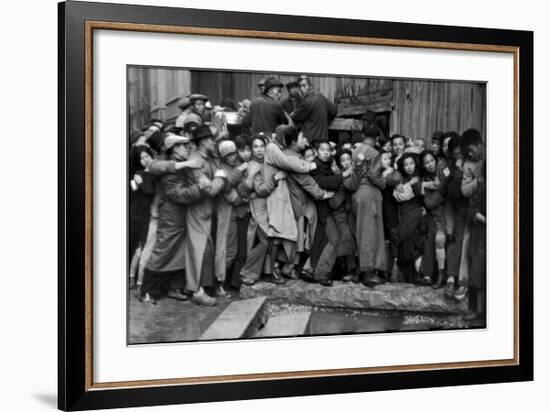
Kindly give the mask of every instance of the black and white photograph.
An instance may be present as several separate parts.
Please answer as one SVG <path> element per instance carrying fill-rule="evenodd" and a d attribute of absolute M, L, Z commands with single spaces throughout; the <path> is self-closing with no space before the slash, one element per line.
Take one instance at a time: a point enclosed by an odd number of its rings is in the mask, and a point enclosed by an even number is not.
<path fill-rule="evenodd" d="M 486 189 L 485 170 L 486 122 L 486 82 L 451 80 L 346 76 L 336 74 L 233 71 L 210 68 L 127 66 L 128 156 L 127 160 L 128 238 L 128 344 L 135 344 L 482 328 L 486 328 Z"/>

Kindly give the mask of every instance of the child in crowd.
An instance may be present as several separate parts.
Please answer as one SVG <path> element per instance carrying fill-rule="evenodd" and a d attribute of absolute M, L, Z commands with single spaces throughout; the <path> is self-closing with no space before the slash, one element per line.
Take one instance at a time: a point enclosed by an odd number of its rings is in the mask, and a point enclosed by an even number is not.
<path fill-rule="evenodd" d="M 397 263 L 398 253 L 398 240 L 399 222 L 398 203 L 393 194 L 394 188 L 401 182 L 401 174 L 392 167 L 392 156 L 391 152 L 385 151 L 381 153 L 382 173 L 386 181 L 386 186 L 382 192 L 383 200 L 382 208 L 384 227 L 384 232 L 386 243 L 388 262 L 387 269 L 385 274 L 386 280 L 392 280 L 397 281 L 398 277 L 398 267 Z"/>
<path fill-rule="evenodd" d="M 252 153 L 251 150 L 251 146 L 249 137 L 243 134 L 236 136 L 235 140 L 235 144 L 237 149 L 238 157 L 242 163 L 246 163 L 250 161 Z"/>
<path fill-rule="evenodd" d="M 415 140 L 414 138 L 412 150 L 413 152 L 418 154 L 422 153 L 425 149 L 426 144 L 424 139 L 422 138 L 416 138 Z"/>
<path fill-rule="evenodd" d="M 316 149 L 312 147 L 308 147 L 304 152 L 303 156 L 304 160 L 308 162 L 312 162 L 315 160 L 317 151 L 316 150 Z"/>
<path fill-rule="evenodd" d="M 384 136 L 382 136 L 378 139 L 377 146 L 377 147 L 380 153 L 390 153 L 391 155 L 392 149 L 392 140 Z"/>

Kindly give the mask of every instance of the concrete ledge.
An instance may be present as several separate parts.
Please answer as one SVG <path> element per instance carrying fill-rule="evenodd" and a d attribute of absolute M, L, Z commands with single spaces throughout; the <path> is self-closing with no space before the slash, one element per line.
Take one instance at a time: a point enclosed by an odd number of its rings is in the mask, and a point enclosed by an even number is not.
<path fill-rule="evenodd" d="M 292 280 L 283 285 L 276 285 L 265 282 L 259 282 L 251 286 L 242 286 L 240 294 L 244 298 L 250 298 L 264 296 L 270 299 L 278 299 L 297 304 L 324 307 L 398 311 L 449 314 L 464 314 L 468 312 L 467 298 L 462 302 L 446 299 L 442 289 L 435 290 L 430 287 L 396 283 L 389 283 L 371 288 L 358 284 L 335 282 L 332 287 L 325 287 L 318 284 L 313 284 L 298 280 Z"/>
<path fill-rule="evenodd" d="M 258 331 L 266 322 L 266 297 L 257 297 L 257 298 L 235 301 L 230 304 L 216 319 L 201 336 L 198 340 L 208 340 L 231 339 L 248 338 L 254 336 Z"/>
<path fill-rule="evenodd" d="M 260 330 L 256 337 L 291 337 L 308 335 L 310 332 L 310 327 L 311 309 L 303 312 L 288 313 L 275 316 L 269 318 L 264 328 Z"/>

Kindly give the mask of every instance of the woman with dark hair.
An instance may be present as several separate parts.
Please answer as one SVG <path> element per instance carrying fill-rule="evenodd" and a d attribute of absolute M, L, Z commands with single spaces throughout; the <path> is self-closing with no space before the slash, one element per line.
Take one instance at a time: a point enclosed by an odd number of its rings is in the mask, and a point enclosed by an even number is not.
<path fill-rule="evenodd" d="M 420 187 L 420 195 L 425 208 L 427 211 L 425 218 L 427 233 L 425 241 L 425 246 L 421 269 L 424 284 L 431 284 L 434 277 L 434 272 L 437 262 L 437 279 L 433 286 L 435 288 L 441 288 L 445 279 L 445 270 L 446 256 L 445 245 L 446 237 L 445 210 L 444 206 L 445 194 L 444 178 L 438 174 L 436 156 L 432 151 L 426 150 L 420 154 L 420 164 L 422 171 L 422 177 Z"/>
<path fill-rule="evenodd" d="M 419 268 L 424 247 L 423 238 L 421 231 L 421 219 L 425 212 L 421 200 L 418 196 L 420 183 L 419 172 L 419 164 L 417 155 L 413 153 L 404 153 L 400 158 L 398 162 L 398 168 L 402 176 L 401 182 L 395 188 L 393 194 L 399 205 L 398 209 L 399 213 L 398 246 L 398 258 L 397 262 L 400 269 L 400 281 L 411 283 L 415 282 L 417 273 Z"/>
<path fill-rule="evenodd" d="M 391 136 L 392 153 L 393 153 L 392 161 L 394 170 L 399 168 L 397 163 L 401 157 L 405 153 L 407 140 L 405 136 L 399 134 L 395 134 Z"/>
<path fill-rule="evenodd" d="M 153 151 L 147 146 L 135 146 L 131 153 L 131 163 L 130 170 L 134 172 L 130 185 L 131 189 L 129 199 L 130 215 L 129 228 L 129 256 L 131 257 L 130 266 L 130 288 L 135 287 L 135 279 L 142 250 L 147 238 L 151 206 L 155 193 L 155 181 L 153 175 L 147 170 L 153 161 Z"/>
<path fill-rule="evenodd" d="M 378 149 L 380 153 L 392 153 L 392 141 L 389 137 L 383 136 L 379 136 L 378 140 L 377 141 L 377 149 Z"/>

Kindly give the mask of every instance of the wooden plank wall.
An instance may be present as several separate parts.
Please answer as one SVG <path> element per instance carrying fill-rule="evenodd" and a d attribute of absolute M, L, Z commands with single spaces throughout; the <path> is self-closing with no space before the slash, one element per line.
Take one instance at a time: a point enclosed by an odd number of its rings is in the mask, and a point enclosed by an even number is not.
<path fill-rule="evenodd" d="M 140 129 L 150 120 L 150 111 L 151 107 L 150 100 L 150 94 L 151 90 L 150 81 L 150 75 L 147 74 L 147 69 L 141 68 L 130 68 L 128 71 L 129 104 L 128 111 L 130 130 Z"/>
<path fill-rule="evenodd" d="M 485 84 L 479 83 L 403 80 L 345 77 L 311 76 L 315 88 L 330 99 L 346 104 L 364 100 L 360 97 L 369 95 L 382 97 L 380 107 L 393 107 L 394 111 L 391 116 L 391 133 L 400 133 L 413 137 L 421 137 L 429 139 L 435 130 L 462 132 L 471 127 L 479 129 L 485 139 L 486 120 L 485 113 L 486 107 Z M 257 84 L 259 80 L 273 75 L 272 73 L 254 72 L 255 73 L 241 72 L 228 73 L 207 71 L 192 71 L 193 89 L 209 95 L 214 104 L 218 104 L 222 97 L 232 97 L 235 103 L 244 99 L 252 99 L 258 95 Z M 295 75 L 282 74 L 276 77 L 283 83 L 296 79 Z M 287 97 L 285 91 L 282 97 Z"/>
<path fill-rule="evenodd" d="M 252 99 L 258 96 L 259 92 L 257 84 L 262 78 L 267 78 L 275 75 L 273 73 L 257 72 L 227 72 L 205 71 L 191 71 L 192 75 L 192 87 L 194 91 L 198 91 L 209 96 L 213 104 L 218 104 L 223 97 L 231 97 L 236 104 L 244 99 Z M 325 76 L 311 76 L 315 89 L 320 91 L 330 99 L 334 99 L 336 92 L 336 83 L 337 79 Z M 283 74 L 274 76 L 284 84 L 296 79 L 298 75 Z M 286 97 L 286 88 L 283 92 L 283 98 Z"/>
<path fill-rule="evenodd" d="M 421 137 L 429 139 L 435 130 L 449 131 L 454 130 L 460 133 L 470 127 L 479 128 L 485 140 L 486 128 L 486 85 L 482 83 L 452 82 L 346 77 L 311 76 L 315 89 L 343 106 L 364 103 L 382 102 L 372 107 L 388 107 L 392 108 L 390 133 L 398 132 L 412 137 Z M 236 103 L 246 98 L 252 99 L 258 95 L 257 84 L 259 80 L 273 75 L 272 73 L 252 72 L 230 72 L 174 69 L 174 71 L 187 73 L 180 75 L 173 73 L 169 76 L 165 73 L 170 70 L 150 68 L 136 70 L 129 79 L 130 95 L 130 122 L 133 127 L 138 127 L 146 120 L 144 102 L 149 103 L 149 107 L 164 104 L 157 98 L 173 99 L 176 91 L 160 90 L 164 86 L 176 85 L 177 92 L 189 90 L 206 94 L 210 97 L 213 104 L 218 104 L 223 97 L 230 97 Z M 298 76 L 293 74 L 275 75 L 283 83 L 293 80 Z M 174 100 L 165 102 L 168 106 L 168 118 L 178 103 Z M 162 83 L 158 76 L 168 77 Z M 177 82 L 169 81 L 175 75 Z M 286 97 L 286 89 L 282 96 Z"/>
<path fill-rule="evenodd" d="M 469 128 L 475 128 L 480 131 L 484 139 L 486 134 L 486 85 L 481 83 L 394 80 L 395 110 L 392 114 L 391 125 L 392 133 L 398 132 L 411 137 L 421 137 L 429 139 L 435 130 L 446 131 L 456 131 L 460 133 Z"/>

